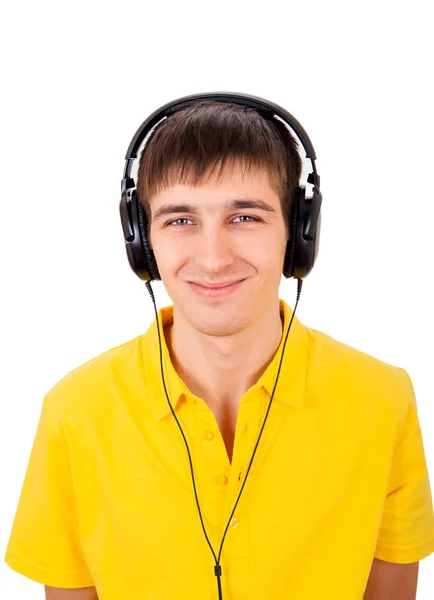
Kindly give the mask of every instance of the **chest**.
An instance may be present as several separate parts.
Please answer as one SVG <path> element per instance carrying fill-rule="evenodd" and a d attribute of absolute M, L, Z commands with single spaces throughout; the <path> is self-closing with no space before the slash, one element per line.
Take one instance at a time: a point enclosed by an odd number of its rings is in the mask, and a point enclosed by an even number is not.
<path fill-rule="evenodd" d="M 353 573 L 355 564 L 368 571 L 384 504 L 384 483 L 387 479 L 394 429 L 378 419 L 362 428 L 358 414 L 351 419 L 358 427 L 351 429 L 347 420 L 338 421 L 334 412 L 327 418 L 314 410 L 292 411 L 276 402 L 271 410 L 235 514 L 236 524 L 228 528 L 223 551 L 234 582 L 240 583 L 230 596 L 242 600 L 282 598 L 309 598 L 326 597 L 315 588 L 315 581 L 329 582 L 330 598 L 343 573 Z M 125 585 L 131 590 L 130 599 L 148 598 L 164 598 L 214 599 L 216 586 L 210 554 L 201 528 L 184 440 L 174 419 L 134 419 L 121 409 L 96 412 L 77 422 L 76 434 L 71 437 L 71 468 L 84 553 L 94 580 L 100 583 L 99 596 L 107 600 L 125 597 Z M 216 552 L 238 496 L 258 438 L 266 410 L 254 402 L 240 403 L 239 410 L 222 409 L 209 411 L 206 406 L 189 403 L 180 404 L 178 413 L 181 426 L 189 441 L 199 501 L 209 539 Z M 218 425 L 232 468 L 228 468 L 216 430 Z M 362 598 L 363 589 L 345 594 L 345 598 Z M 338 565 L 337 571 L 330 572 L 331 563 Z M 334 561 L 323 560 L 330 554 Z"/>

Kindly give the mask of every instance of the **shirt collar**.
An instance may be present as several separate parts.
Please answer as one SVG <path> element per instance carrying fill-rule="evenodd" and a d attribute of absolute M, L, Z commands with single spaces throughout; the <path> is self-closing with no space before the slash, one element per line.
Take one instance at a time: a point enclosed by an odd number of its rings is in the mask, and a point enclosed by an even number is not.
<path fill-rule="evenodd" d="M 307 333 L 305 328 L 294 315 L 290 331 L 288 335 L 279 376 L 273 399 L 294 408 L 303 408 L 304 401 L 307 361 Z M 161 373 L 159 338 L 155 318 L 146 332 L 141 337 L 145 376 L 149 392 L 149 397 L 154 406 L 155 419 L 159 420 L 172 412 L 169 406 L 163 384 Z M 173 305 L 159 309 L 158 314 L 159 322 L 165 385 L 173 410 L 176 411 L 181 401 L 194 402 L 193 395 L 177 373 L 171 361 L 164 334 L 161 330 L 161 322 L 166 327 L 173 319 Z M 284 326 L 281 341 L 274 358 L 256 384 L 252 387 L 256 389 L 264 388 L 271 398 L 274 388 L 286 335 L 294 311 L 280 298 L 279 304 Z"/>

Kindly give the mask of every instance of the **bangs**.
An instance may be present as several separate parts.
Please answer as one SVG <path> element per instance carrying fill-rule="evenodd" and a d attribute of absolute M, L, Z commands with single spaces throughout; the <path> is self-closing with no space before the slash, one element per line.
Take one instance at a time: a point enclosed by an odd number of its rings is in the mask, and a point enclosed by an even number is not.
<path fill-rule="evenodd" d="M 162 191 L 178 184 L 195 187 L 205 183 L 213 176 L 218 181 L 235 170 L 247 177 L 254 172 L 265 171 L 268 175 L 270 186 L 280 198 L 285 219 L 289 214 L 293 195 L 301 174 L 302 164 L 295 139 L 284 124 L 275 118 L 265 116 L 253 109 L 235 104 L 210 101 L 194 103 L 160 121 L 149 134 L 140 158 L 137 183 L 138 199 L 150 221 L 150 204 L 153 197 Z"/>
<path fill-rule="evenodd" d="M 193 159 L 169 163 L 163 166 L 154 177 L 144 181 L 142 190 L 149 203 L 154 196 L 165 190 L 178 185 L 184 185 L 193 187 L 205 185 L 212 180 L 218 183 L 223 179 L 232 175 L 241 175 L 242 179 L 259 172 L 265 172 L 268 177 L 270 186 L 279 197 L 283 194 L 282 179 L 286 184 L 286 178 L 271 168 L 269 162 L 256 160 L 251 156 L 226 156 L 222 157 L 216 156 L 212 162 L 201 163 Z"/>

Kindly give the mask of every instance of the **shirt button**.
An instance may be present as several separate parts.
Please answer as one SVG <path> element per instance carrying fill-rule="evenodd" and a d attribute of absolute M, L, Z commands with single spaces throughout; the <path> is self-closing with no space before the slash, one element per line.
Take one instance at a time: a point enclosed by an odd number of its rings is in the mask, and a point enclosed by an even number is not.
<path fill-rule="evenodd" d="M 214 435 L 212 431 L 206 431 L 202 433 L 204 434 L 203 435 L 204 439 L 209 441 L 213 439 L 214 437 Z"/>
<path fill-rule="evenodd" d="M 230 526 L 232 528 L 237 528 L 239 524 L 238 518 L 234 517 L 231 519 Z"/>
<path fill-rule="evenodd" d="M 228 481 L 228 478 L 226 476 L 222 475 L 217 477 L 216 480 L 219 485 L 226 485 Z"/>

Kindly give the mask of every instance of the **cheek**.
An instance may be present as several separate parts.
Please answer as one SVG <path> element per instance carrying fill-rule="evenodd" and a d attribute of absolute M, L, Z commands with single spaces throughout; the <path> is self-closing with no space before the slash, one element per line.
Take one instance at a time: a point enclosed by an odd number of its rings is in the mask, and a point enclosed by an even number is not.
<path fill-rule="evenodd" d="M 265 238 L 259 242 L 239 250 L 237 257 L 238 262 L 248 264 L 256 271 L 260 278 L 264 280 L 279 279 L 282 272 L 284 256 L 286 248 L 286 244 L 284 245 L 276 239 Z"/>
<path fill-rule="evenodd" d="M 246 256 L 254 257 L 257 262 L 266 265 L 272 265 L 276 263 L 277 258 L 284 255 L 286 248 L 286 239 L 282 239 L 279 235 L 274 235 L 268 236 L 262 236 L 261 240 L 247 246 L 246 245 L 245 252 Z"/>
<path fill-rule="evenodd" d="M 152 245 L 155 258 L 160 272 L 168 274 L 175 272 L 184 264 L 188 261 L 189 251 L 186 244 L 177 243 L 173 239 L 169 242 L 162 239 L 157 236 L 154 236 Z"/>

